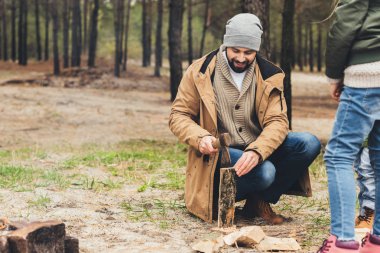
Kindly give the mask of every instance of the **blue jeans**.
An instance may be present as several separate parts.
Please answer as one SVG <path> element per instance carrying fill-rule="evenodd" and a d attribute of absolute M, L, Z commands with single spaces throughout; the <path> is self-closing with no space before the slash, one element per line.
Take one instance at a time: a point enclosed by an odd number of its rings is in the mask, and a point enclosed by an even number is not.
<path fill-rule="evenodd" d="M 265 161 L 258 165 L 245 175 L 240 177 L 236 177 L 236 182 L 237 192 L 236 197 L 237 201 L 245 199 L 255 194 L 264 200 L 271 203 L 277 203 L 282 194 L 288 191 L 297 181 L 308 167 L 318 155 L 320 152 L 320 142 L 316 137 L 308 133 L 297 133 L 291 132 L 275 152 Z M 243 153 L 241 149 L 229 148 L 232 166 L 236 163 Z M 218 196 L 217 192 L 219 184 L 219 180 L 220 158 L 219 159 L 215 175 L 214 188 L 214 196 Z"/>
<path fill-rule="evenodd" d="M 357 183 L 360 189 L 358 196 L 358 198 L 360 209 L 359 211 L 360 215 L 364 215 L 365 213 L 364 207 L 371 208 L 369 209 L 375 210 L 375 174 L 370 162 L 369 152 L 368 148 L 362 148 L 359 153 L 354 163 L 354 168 L 358 175 L 357 179 Z"/>
<path fill-rule="evenodd" d="M 369 145 L 371 165 L 374 168 L 376 180 L 376 193 L 377 199 L 380 199 L 380 88 L 356 88 L 344 87 L 340 97 L 340 101 L 336 116 L 331 138 L 326 148 L 326 152 L 324 157 L 327 170 L 330 201 L 331 217 L 331 233 L 336 236 L 341 240 L 354 240 L 355 202 L 356 198 L 354 174 L 352 166 L 360 150 L 362 144 L 366 137 L 369 136 Z M 380 213 L 376 211 L 373 231 L 375 235 L 380 235 Z M 380 201 L 376 201 L 375 210 L 380 210 Z"/>

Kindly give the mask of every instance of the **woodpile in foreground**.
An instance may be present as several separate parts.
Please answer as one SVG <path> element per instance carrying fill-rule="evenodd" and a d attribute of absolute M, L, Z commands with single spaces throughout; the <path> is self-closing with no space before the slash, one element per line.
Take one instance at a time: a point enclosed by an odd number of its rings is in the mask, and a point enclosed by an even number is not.
<path fill-rule="evenodd" d="M 254 248 L 260 252 L 273 251 L 298 251 L 302 249 L 294 238 L 278 238 L 266 236 L 260 226 L 247 226 L 226 235 L 222 235 L 216 239 L 210 240 L 202 240 L 192 245 L 192 249 L 199 252 L 210 253 L 219 252 L 221 248 L 230 247 L 230 246 L 235 247 Z"/>

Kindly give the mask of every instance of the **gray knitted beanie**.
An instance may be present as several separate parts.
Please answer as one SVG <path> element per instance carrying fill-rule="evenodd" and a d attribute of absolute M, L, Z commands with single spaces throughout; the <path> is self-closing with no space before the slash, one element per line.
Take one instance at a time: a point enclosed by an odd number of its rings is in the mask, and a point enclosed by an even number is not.
<path fill-rule="evenodd" d="M 224 36 L 223 47 L 239 47 L 248 48 L 257 51 L 260 49 L 261 37 L 262 33 L 263 33 L 261 24 L 259 18 L 253 14 L 247 13 L 241 13 L 243 14 L 238 14 L 233 17 L 227 22 L 226 27 L 226 32 Z"/>

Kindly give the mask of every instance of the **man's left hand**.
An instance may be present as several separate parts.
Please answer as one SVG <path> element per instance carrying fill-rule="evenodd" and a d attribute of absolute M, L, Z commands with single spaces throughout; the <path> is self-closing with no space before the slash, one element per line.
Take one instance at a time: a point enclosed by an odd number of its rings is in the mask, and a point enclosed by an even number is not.
<path fill-rule="evenodd" d="M 239 177 L 244 175 L 251 171 L 259 162 L 260 158 L 260 155 L 254 151 L 247 151 L 243 153 L 243 154 L 240 158 L 236 163 L 234 167 L 237 175 Z"/>

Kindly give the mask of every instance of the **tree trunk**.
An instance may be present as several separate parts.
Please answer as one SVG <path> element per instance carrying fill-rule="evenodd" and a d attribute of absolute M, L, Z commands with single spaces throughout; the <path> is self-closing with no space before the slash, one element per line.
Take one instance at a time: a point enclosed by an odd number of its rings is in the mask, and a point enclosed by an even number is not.
<path fill-rule="evenodd" d="M 256 15 L 260 19 L 263 29 L 262 41 L 260 50 L 260 54 L 267 58 L 267 59 L 271 59 L 271 53 L 270 55 L 271 50 L 270 45 L 270 23 L 269 19 L 270 15 L 269 0 L 242 0 L 242 6 L 243 12 L 252 13 Z"/>
<path fill-rule="evenodd" d="M 192 0 L 188 0 L 187 4 L 188 10 L 187 15 L 188 13 L 188 28 L 187 26 L 188 34 L 188 61 L 189 65 L 191 65 L 193 60 L 193 47 L 192 42 L 193 38 L 192 37 Z"/>
<path fill-rule="evenodd" d="M 160 68 L 162 65 L 162 29 L 163 9 L 163 0 L 158 0 L 157 5 L 157 14 L 158 12 L 157 19 L 156 33 L 155 50 L 155 67 L 154 76 L 159 77 L 160 77 Z"/>
<path fill-rule="evenodd" d="M 314 70 L 314 53 L 313 36 L 313 31 L 311 23 L 309 26 L 309 64 L 310 72 L 313 72 Z"/>
<path fill-rule="evenodd" d="M 84 10 L 83 25 L 84 30 L 83 35 L 84 36 L 83 41 L 83 52 L 86 53 L 87 51 L 88 40 L 87 37 L 88 37 L 87 32 L 88 34 L 87 29 L 88 11 L 88 0 L 84 0 L 84 4 L 83 6 Z"/>
<path fill-rule="evenodd" d="M 318 45 L 317 51 L 318 49 L 317 66 L 318 72 L 321 72 L 322 70 L 322 30 L 321 32 L 322 28 L 322 25 L 320 24 L 318 24 L 318 43 L 317 47 Z"/>
<path fill-rule="evenodd" d="M 27 65 L 27 1 L 21 0 L 19 2 L 20 6 L 19 11 L 19 32 L 18 30 L 19 36 L 19 40 L 18 47 L 19 55 L 18 59 L 19 61 L 19 65 Z"/>
<path fill-rule="evenodd" d="M 89 47 L 88 66 L 90 67 L 94 67 L 95 65 L 96 51 L 97 45 L 98 29 L 97 31 L 98 22 L 99 2 L 99 0 L 94 0 L 94 6 L 92 12 L 91 19 L 90 34 Z"/>
<path fill-rule="evenodd" d="M 2 49 L 2 27 L 1 25 L 2 21 L 1 23 L 2 17 L 1 6 L 2 0 L 0 0 L 0 15 L 1 13 L 0 18 L 0 61 L 2 58 L 2 52 L 3 54 Z"/>
<path fill-rule="evenodd" d="M 182 78 L 182 71 L 181 48 L 182 26 L 182 21 L 184 5 L 184 0 L 169 0 L 169 28 L 168 32 L 169 48 L 170 75 L 170 81 L 171 101 L 175 101 L 174 100 L 178 91 L 178 87 L 180 82 Z"/>
<path fill-rule="evenodd" d="M 2 19 L 0 15 L 0 61 L 2 58 L 2 32 L 1 29 L 2 31 L 1 22 Z M 0 0 L 0 14 L 1 12 L 1 1 L 3 0 Z"/>
<path fill-rule="evenodd" d="M 77 20 L 78 22 L 78 33 L 77 37 L 78 39 L 78 49 L 77 54 L 78 52 L 77 61 L 77 66 L 80 66 L 81 64 L 81 57 L 83 44 L 82 37 L 82 21 L 81 4 L 81 0 L 78 0 L 78 3 L 75 9 L 76 9 L 76 13 L 78 16 Z"/>
<path fill-rule="evenodd" d="M 50 18 L 49 14 L 50 10 L 49 5 L 49 0 L 45 0 L 45 44 L 44 59 L 46 62 L 49 58 L 49 26 Z"/>
<path fill-rule="evenodd" d="M 39 10 L 39 0 L 35 0 L 35 13 L 36 37 L 36 47 L 37 45 L 36 52 L 36 57 L 37 61 L 41 61 L 42 59 L 42 49 L 41 42 L 40 27 Z"/>
<path fill-rule="evenodd" d="M 71 54 L 72 52 L 71 59 L 71 66 L 80 66 L 81 62 L 81 48 L 82 44 L 81 35 L 81 15 L 80 4 L 80 0 L 73 0 L 72 9 L 72 49 Z"/>
<path fill-rule="evenodd" d="M 60 73 L 59 56 L 58 41 L 58 37 L 59 21 L 57 8 L 58 8 L 57 4 L 57 0 L 52 0 L 52 6 L 51 4 L 52 11 L 51 9 L 53 21 L 53 47 L 54 67 L 54 75 L 58 76 Z"/>
<path fill-rule="evenodd" d="M 122 9 L 120 10 L 122 13 L 121 15 L 120 13 L 120 18 L 119 22 L 120 28 L 120 33 L 119 50 L 120 54 L 119 55 L 119 64 L 122 64 L 123 62 L 123 50 L 124 32 L 124 10 L 125 0 L 123 0 L 121 4 L 122 4 Z"/>
<path fill-rule="evenodd" d="M 303 71 L 303 67 L 302 52 L 302 23 L 301 14 L 298 14 L 297 17 L 297 53 L 297 63 L 299 67 L 300 71 Z"/>
<path fill-rule="evenodd" d="M 143 20 L 142 31 L 143 55 L 143 60 L 142 64 L 144 68 L 145 67 L 150 66 L 151 62 L 151 31 L 152 1 L 150 0 L 142 0 L 143 7 L 142 12 Z"/>
<path fill-rule="evenodd" d="M 114 21 L 115 31 L 115 51 L 114 64 L 115 62 L 114 69 L 114 74 L 116 77 L 120 77 L 120 57 L 121 51 L 120 53 L 121 31 L 121 22 L 123 13 L 122 11 L 123 1 L 125 0 L 115 0 L 115 7 L 114 11 L 115 15 Z"/>
<path fill-rule="evenodd" d="M 7 23 L 6 6 L 5 0 L 2 0 L 2 9 L 1 7 L 2 15 L 2 27 L 3 37 L 2 35 L 3 43 L 3 57 L 4 61 L 7 61 L 8 59 L 8 38 L 7 27 Z"/>
<path fill-rule="evenodd" d="M 273 38 L 273 43 L 271 43 L 272 46 L 270 56 L 271 56 L 270 60 L 276 64 L 278 63 L 278 59 L 277 46 L 277 36 L 275 36 L 274 40 Z"/>
<path fill-rule="evenodd" d="M 211 10 L 209 6 L 210 4 L 210 0 L 205 0 L 204 18 L 202 34 L 201 41 L 199 56 L 200 57 L 204 56 L 203 55 L 205 41 L 206 33 L 210 23 Z"/>
<path fill-rule="evenodd" d="M 69 20 L 68 7 L 68 0 L 64 0 L 63 5 L 63 66 L 64 68 L 68 68 L 69 66 Z"/>
<path fill-rule="evenodd" d="M 123 71 L 126 71 L 127 67 L 128 49 L 128 40 L 129 28 L 130 14 L 131 4 L 131 0 L 128 0 L 127 5 L 126 23 L 125 28 L 124 36 L 125 36 L 124 40 L 123 63 L 123 68 L 122 66 Z"/>
<path fill-rule="evenodd" d="M 21 65 L 22 65 L 23 60 L 22 56 L 23 58 L 23 26 L 24 10 L 24 6 L 25 2 L 23 0 L 19 0 L 19 10 L 18 29 L 18 64 Z"/>
<path fill-rule="evenodd" d="M 284 7 L 282 15 L 282 37 L 281 60 L 281 67 L 285 73 L 284 86 L 284 94 L 288 110 L 287 113 L 289 121 L 290 130 L 292 126 L 291 122 L 292 110 L 291 103 L 292 99 L 291 90 L 291 68 L 292 60 L 294 56 L 294 28 L 293 19 L 295 8 L 295 0 L 284 0 Z"/>
<path fill-rule="evenodd" d="M 303 58 L 303 64 L 305 67 L 305 69 L 308 64 L 308 34 L 309 36 L 308 27 L 310 26 L 306 25 L 304 27 L 305 36 L 304 41 Z"/>
<path fill-rule="evenodd" d="M 28 3 L 29 2 L 25 1 L 24 7 L 24 11 L 23 28 L 23 61 L 23 65 L 27 66 L 28 54 L 27 45 L 27 41 L 28 35 L 27 37 L 28 32 L 27 27 L 28 29 L 28 18 L 27 20 L 28 12 Z"/>
<path fill-rule="evenodd" d="M 16 51 L 16 1 L 14 0 L 12 0 L 11 13 L 11 55 L 12 61 L 16 61 L 16 56 L 17 58 Z"/>

